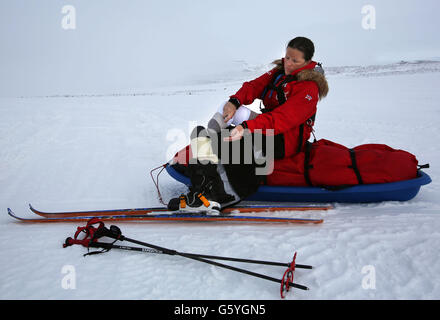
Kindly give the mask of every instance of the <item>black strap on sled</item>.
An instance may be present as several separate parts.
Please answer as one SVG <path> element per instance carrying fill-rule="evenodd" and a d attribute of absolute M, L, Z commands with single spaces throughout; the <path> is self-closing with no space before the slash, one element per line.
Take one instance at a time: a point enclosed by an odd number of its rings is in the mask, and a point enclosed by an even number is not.
<path fill-rule="evenodd" d="M 304 177 L 307 184 L 312 187 L 314 186 L 311 180 L 310 175 L 310 169 L 313 169 L 313 165 L 310 164 L 311 150 L 314 144 L 307 141 L 305 145 L 304 173 Z M 356 160 L 355 153 L 353 149 L 349 149 L 352 165 L 348 166 L 354 170 L 358 180 L 359 184 L 364 184 L 358 168 Z M 315 187 L 320 187 L 330 191 L 335 191 L 342 190 L 346 188 L 352 187 L 352 185 L 344 185 L 334 186 L 320 185 Z"/>
<path fill-rule="evenodd" d="M 298 153 L 301 152 L 303 146 L 304 132 L 304 126 L 307 125 L 311 127 L 312 127 L 315 121 L 316 115 L 316 113 L 315 112 L 307 121 L 299 126 L 299 130 L 298 145 L 297 151 Z M 312 130 L 313 132 L 313 127 Z M 315 139 L 316 141 L 316 138 Z"/>
<path fill-rule="evenodd" d="M 304 169 L 304 176 L 305 180 L 309 186 L 313 186 L 310 177 L 309 169 L 313 168 L 313 165 L 310 165 L 310 154 L 312 146 L 312 143 L 311 143 L 307 141 L 305 145 L 305 150 Z"/>
<path fill-rule="evenodd" d="M 363 184 L 363 182 L 359 169 L 357 165 L 356 159 L 355 152 L 353 149 L 349 149 L 351 161 L 352 161 L 352 165 L 350 166 L 349 167 L 353 169 L 355 173 L 359 184 Z"/>

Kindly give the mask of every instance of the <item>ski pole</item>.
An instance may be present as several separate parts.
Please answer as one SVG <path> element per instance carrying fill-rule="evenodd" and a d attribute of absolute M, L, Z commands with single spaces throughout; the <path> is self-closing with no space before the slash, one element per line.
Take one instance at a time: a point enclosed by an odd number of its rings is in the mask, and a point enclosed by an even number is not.
<path fill-rule="evenodd" d="M 189 256 L 197 257 L 214 260 L 221 260 L 238 262 L 247 263 L 267 265 L 276 266 L 289 267 L 290 263 L 267 261 L 248 259 L 228 257 L 209 255 L 200 254 L 196 253 L 182 253 Z M 151 253 L 160 254 L 171 254 L 160 250 L 126 246 L 117 245 L 110 243 L 94 242 L 89 245 L 92 247 L 107 249 L 107 250 L 114 249 L 118 249 L 134 251 Z M 312 269 L 313 267 L 309 265 L 295 264 L 295 268 L 308 269 Z"/>
<path fill-rule="evenodd" d="M 283 293 L 292 287 L 303 290 L 309 290 L 307 287 L 299 284 L 293 283 L 293 273 L 295 269 L 295 264 L 296 252 L 293 261 L 289 265 L 282 279 L 278 279 L 265 275 L 247 270 L 235 267 L 188 254 L 180 252 L 148 243 L 125 237 L 117 226 L 111 225 L 110 229 L 106 228 L 103 221 L 98 218 L 91 218 L 85 227 L 78 227 L 76 232 L 74 238 L 66 238 L 63 248 L 76 244 L 82 245 L 88 248 L 97 246 L 97 240 L 102 237 L 108 237 L 114 239 L 114 242 L 110 244 L 105 244 L 104 251 L 98 252 L 92 252 L 88 254 L 92 254 L 101 253 L 110 250 L 116 241 L 125 241 L 137 244 L 166 254 L 177 255 L 191 259 L 245 274 L 274 282 L 281 283 L 281 297 L 284 298 Z M 81 233 L 85 233 L 85 238 L 79 240 L 78 238 Z M 122 249 L 125 246 L 117 246 Z M 94 227 L 94 225 L 98 225 L 98 227 Z"/>
<path fill-rule="evenodd" d="M 192 254 L 188 253 L 180 253 L 190 257 L 211 257 L 211 259 L 219 259 L 242 262 L 274 265 L 287 266 L 289 267 L 284 274 L 282 280 L 277 280 L 277 279 L 259 274 L 258 278 L 259 277 L 263 276 L 263 279 L 271 280 L 277 282 L 281 281 L 281 286 L 280 290 L 282 299 L 284 296 L 284 292 L 289 291 L 290 286 L 298 288 L 304 290 L 309 290 L 307 287 L 293 283 L 293 272 L 295 268 L 304 268 L 311 269 L 311 266 L 295 264 L 293 261 L 294 266 L 291 264 L 255 260 L 234 258 L 203 255 Z M 105 251 L 99 252 L 93 252 L 89 254 L 106 252 L 111 249 L 119 249 L 133 251 L 153 253 L 161 254 L 165 252 L 156 249 L 118 245 L 111 243 L 93 242 L 88 246 L 105 249 Z M 245 273 L 255 276 L 256 273 L 252 274 L 248 273 L 250 271 L 241 269 L 241 270 L 246 271 Z M 286 274 L 288 276 L 286 279 Z"/>
<path fill-rule="evenodd" d="M 283 283 L 283 279 L 279 279 L 258 273 L 243 269 L 224 264 L 190 255 L 166 248 L 129 238 L 126 237 L 121 234 L 115 239 L 122 241 L 126 241 L 150 248 L 161 251 L 167 254 L 177 255 L 191 259 L 220 267 L 234 271 L 252 276 L 263 279 L 278 283 Z M 290 287 L 292 287 L 303 290 L 309 290 L 309 288 L 303 285 L 298 284 L 288 281 L 286 284 Z"/>

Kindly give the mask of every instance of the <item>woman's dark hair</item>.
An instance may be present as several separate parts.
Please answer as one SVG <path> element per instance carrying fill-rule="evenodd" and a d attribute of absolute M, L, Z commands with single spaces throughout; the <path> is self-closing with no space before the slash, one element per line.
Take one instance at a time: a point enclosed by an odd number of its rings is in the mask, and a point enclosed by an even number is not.
<path fill-rule="evenodd" d="M 304 53 L 304 59 L 307 61 L 311 60 L 314 54 L 315 48 L 313 43 L 310 39 L 303 37 L 296 37 L 289 42 L 287 46 L 293 49 L 296 49 Z"/>

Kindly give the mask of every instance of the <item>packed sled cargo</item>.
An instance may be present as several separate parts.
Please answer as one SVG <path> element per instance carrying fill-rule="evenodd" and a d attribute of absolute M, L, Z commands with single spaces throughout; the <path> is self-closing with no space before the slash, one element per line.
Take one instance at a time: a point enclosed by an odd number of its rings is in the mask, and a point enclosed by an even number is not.
<path fill-rule="evenodd" d="M 420 169 L 430 167 L 426 165 L 419 166 L 415 156 L 407 151 L 394 149 L 386 145 L 380 144 L 365 144 L 350 149 L 344 146 L 324 139 L 311 143 L 306 144 L 304 150 L 292 157 L 275 160 L 273 173 L 268 175 L 265 184 L 260 186 L 257 191 L 245 200 L 256 201 L 301 202 L 325 202 L 362 203 L 388 201 L 406 201 L 414 198 L 420 190 L 421 186 L 429 184 L 431 180 L 428 174 Z M 190 185 L 190 180 L 186 173 L 186 166 L 191 156 L 191 148 L 188 146 L 179 152 L 175 156 L 166 166 L 167 173 L 179 182 Z"/>

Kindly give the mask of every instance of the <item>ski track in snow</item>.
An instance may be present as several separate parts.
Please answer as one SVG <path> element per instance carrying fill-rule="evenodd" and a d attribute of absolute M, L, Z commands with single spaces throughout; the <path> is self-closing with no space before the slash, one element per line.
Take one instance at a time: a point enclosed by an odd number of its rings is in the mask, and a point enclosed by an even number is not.
<path fill-rule="evenodd" d="M 71 96 L 0 98 L 0 206 L 4 211 L 0 218 L 0 299 L 279 299 L 279 285 L 274 283 L 176 256 L 117 251 L 95 256 L 82 257 L 87 249 L 79 247 L 61 248 L 65 238 L 74 234 L 78 223 L 24 225 L 7 217 L 6 208 L 10 207 L 20 216 L 31 217 L 27 203 L 45 211 L 61 211 L 160 206 L 148 171 L 167 161 L 167 148 L 176 151 L 187 143 L 194 123 L 204 125 L 218 106 L 245 81 L 258 75 L 262 70 L 258 68 L 232 78 L 226 76 L 214 82 L 149 92 Z M 314 265 L 314 270 L 296 269 L 295 282 L 309 286 L 310 291 L 292 290 L 285 299 L 438 299 L 440 295 L 440 261 L 436 252 L 440 242 L 440 208 L 438 175 L 439 99 L 440 61 L 416 61 L 380 66 L 327 68 L 330 95 L 318 105 L 316 135 L 351 147 L 366 143 L 382 143 L 414 153 L 421 164 L 430 162 L 431 168 L 426 170 L 434 182 L 422 188 L 417 197 L 408 202 L 392 202 L 373 204 L 336 204 L 336 209 L 325 212 L 273 213 L 275 215 L 325 218 L 323 225 L 254 225 L 183 223 L 118 223 L 123 233 L 128 237 L 181 251 L 287 262 L 298 252 L 297 263 Z M 165 200 L 184 192 L 185 188 L 163 173 L 160 177 L 161 192 Z M 281 278 L 285 268 L 225 262 L 232 265 Z M 74 290 L 63 289 L 63 266 L 75 267 L 76 286 Z M 375 268 L 375 289 L 363 289 L 367 265 Z"/>

